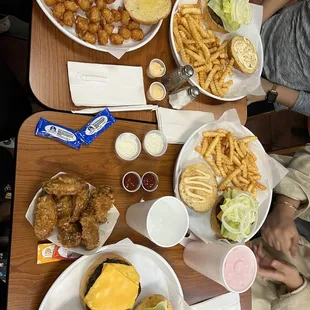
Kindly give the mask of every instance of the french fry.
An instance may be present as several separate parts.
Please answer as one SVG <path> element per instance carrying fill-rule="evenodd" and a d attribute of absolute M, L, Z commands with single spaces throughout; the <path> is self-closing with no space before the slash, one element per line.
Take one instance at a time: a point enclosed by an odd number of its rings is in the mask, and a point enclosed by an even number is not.
<path fill-rule="evenodd" d="M 211 63 L 210 56 L 210 52 L 207 46 L 203 44 L 204 45 L 201 45 L 202 50 L 205 58 L 206 63 Z"/>
<path fill-rule="evenodd" d="M 213 37 L 209 38 L 211 37 L 204 39 L 201 41 L 205 44 L 208 44 L 216 42 L 215 38 Z"/>
<path fill-rule="evenodd" d="M 192 17 L 194 18 L 194 22 L 197 30 L 203 39 L 206 39 L 208 37 L 208 33 L 207 32 L 197 21 L 193 15 Z M 203 41 L 202 39 L 202 43 L 204 43 Z"/>
<path fill-rule="evenodd" d="M 255 186 L 252 191 L 253 195 L 256 200 L 257 197 L 257 190 Z"/>
<path fill-rule="evenodd" d="M 203 141 L 202 146 L 202 150 L 201 152 L 203 156 L 204 156 L 208 148 L 209 144 L 209 142 L 207 138 L 206 137 Z"/>
<path fill-rule="evenodd" d="M 216 165 L 211 158 L 207 157 L 204 157 L 205 160 L 211 168 L 215 174 L 217 176 L 221 176 L 221 173 Z"/>
<path fill-rule="evenodd" d="M 178 25 L 179 32 L 180 31 L 182 31 L 190 41 L 192 39 L 192 37 L 189 31 L 182 25 Z"/>
<path fill-rule="evenodd" d="M 207 66 L 204 65 L 204 66 L 195 67 L 195 71 L 198 72 L 206 72 L 207 70 Z"/>
<path fill-rule="evenodd" d="M 263 191 L 265 191 L 267 189 L 266 186 L 265 186 L 262 184 L 258 182 L 249 176 L 249 178 L 252 183 L 253 185 L 254 183 L 254 186 L 262 190 Z"/>
<path fill-rule="evenodd" d="M 233 179 L 234 178 L 239 174 L 240 174 L 243 167 L 244 166 L 240 166 L 240 167 L 231 172 L 220 184 L 218 187 L 219 190 L 223 190 Z"/>
<path fill-rule="evenodd" d="M 203 19 L 203 15 L 199 14 L 196 14 L 194 15 L 191 16 L 196 20 L 200 20 Z"/>
<path fill-rule="evenodd" d="M 228 55 L 225 53 L 220 53 L 219 56 L 219 58 L 226 59 L 228 58 Z"/>
<path fill-rule="evenodd" d="M 234 177 L 232 180 L 233 185 L 234 185 L 239 188 L 242 186 L 239 181 L 237 177 Z"/>
<path fill-rule="evenodd" d="M 234 158 L 234 141 L 232 136 L 230 134 L 229 139 L 229 144 L 230 148 L 229 157 L 232 162 Z M 237 166 L 240 166 L 241 164 L 239 161 L 240 165 Z"/>
<path fill-rule="evenodd" d="M 243 176 L 239 175 L 238 178 L 238 180 L 242 183 L 248 184 L 251 182 L 249 181 L 245 178 Z"/>
<path fill-rule="evenodd" d="M 240 140 L 245 143 L 245 144 L 250 142 L 253 141 L 257 140 L 258 138 L 255 136 L 251 136 L 243 138 Z"/>
<path fill-rule="evenodd" d="M 198 74 L 199 84 L 202 85 L 202 82 L 203 84 L 206 78 L 206 72 L 202 71 L 200 72 L 198 72 Z"/>
<path fill-rule="evenodd" d="M 247 189 L 247 191 L 251 193 L 254 187 L 255 187 L 253 183 L 250 183 L 250 184 Z"/>
<path fill-rule="evenodd" d="M 216 164 L 221 173 L 222 176 L 225 177 L 226 177 L 226 174 L 223 168 L 222 163 L 222 157 L 221 146 L 220 141 L 218 144 L 217 142 L 216 149 Z"/>
<path fill-rule="evenodd" d="M 196 146 L 195 151 L 201 154 L 202 148 L 201 147 L 197 147 Z"/>
<path fill-rule="evenodd" d="M 235 139 L 234 143 L 235 149 L 238 155 L 242 158 L 246 157 L 245 156 L 242 152 L 237 141 Z"/>
<path fill-rule="evenodd" d="M 217 52 L 213 54 L 212 54 L 210 59 L 211 61 L 211 62 L 217 59 L 217 57 L 218 59 L 220 54 L 221 53 Z"/>
<path fill-rule="evenodd" d="M 197 29 L 195 25 L 195 21 L 194 20 L 191 16 L 187 14 L 185 17 L 187 21 L 189 28 L 191 34 L 193 38 L 196 42 L 197 45 L 200 46 L 203 44 L 202 41 L 202 40 Z"/>
<path fill-rule="evenodd" d="M 210 144 L 205 154 L 205 157 L 207 157 L 211 155 L 219 141 L 220 141 L 220 137 L 221 139 L 220 135 L 217 135 Z"/>
<path fill-rule="evenodd" d="M 223 163 L 225 163 L 227 165 L 233 165 L 232 159 L 231 161 L 229 157 L 228 157 L 224 154 L 223 153 L 222 158 Z"/>
<path fill-rule="evenodd" d="M 225 133 L 217 132 L 203 132 L 203 136 L 205 137 L 212 138 L 219 136 L 221 137 L 225 137 Z"/>
<path fill-rule="evenodd" d="M 224 81 L 226 78 L 234 63 L 234 59 L 231 59 L 224 72 L 223 73 L 223 74 L 219 82 L 221 86 L 224 82 Z"/>
<path fill-rule="evenodd" d="M 190 8 L 184 8 L 181 10 L 181 14 L 183 15 L 190 14 L 195 14 L 202 15 L 202 13 L 200 9 L 198 8 L 188 7 Z"/>
<path fill-rule="evenodd" d="M 202 57 L 198 54 L 194 52 L 187 48 L 185 48 L 186 53 L 191 57 L 195 59 L 195 60 L 200 62 L 204 62 L 204 58 Z"/>
<path fill-rule="evenodd" d="M 243 178 L 247 179 L 248 175 L 247 166 L 245 159 L 244 158 L 241 162 L 244 167 L 243 171 L 242 169 L 242 174 Z"/>
<path fill-rule="evenodd" d="M 248 151 L 249 150 L 241 140 L 238 141 L 240 149 L 244 155 L 247 155 Z"/>
<path fill-rule="evenodd" d="M 225 59 L 220 59 L 220 63 L 224 66 L 226 66 L 227 62 Z"/>
<path fill-rule="evenodd" d="M 194 52 L 198 54 L 199 52 L 199 51 L 196 47 L 192 45 L 188 45 L 187 48 Z"/>
<path fill-rule="evenodd" d="M 233 163 L 238 166 L 241 166 L 242 165 L 240 161 L 237 157 L 236 154 L 234 154 L 233 159 Z"/>
<path fill-rule="evenodd" d="M 185 33 L 181 31 L 179 31 L 179 32 L 181 36 L 182 42 L 186 45 L 191 45 L 196 43 L 194 42 L 196 41 L 187 39 Z"/>
<path fill-rule="evenodd" d="M 220 96 L 215 85 L 215 82 L 213 81 L 211 81 L 210 86 L 211 90 L 213 94 L 219 97 Z"/>
<path fill-rule="evenodd" d="M 209 49 L 210 54 L 213 54 L 217 52 L 217 47 L 213 47 Z"/>
<path fill-rule="evenodd" d="M 220 85 L 219 86 L 219 82 L 220 81 L 216 80 L 214 82 L 216 88 L 219 95 L 219 96 L 223 98 L 224 96 L 224 92 L 223 94 L 222 89 Z"/>
<path fill-rule="evenodd" d="M 228 93 L 229 89 L 230 88 L 226 88 L 224 87 L 223 86 L 222 91 L 224 94 L 225 95 Z"/>
<path fill-rule="evenodd" d="M 215 74 L 219 69 L 220 71 L 220 67 L 216 65 L 215 65 L 211 71 L 210 72 L 205 82 L 204 88 L 207 89 L 209 87 L 212 80 Z"/>
<path fill-rule="evenodd" d="M 233 80 L 230 80 L 225 83 L 223 84 L 222 85 L 223 88 L 228 88 L 233 85 Z"/>
<path fill-rule="evenodd" d="M 197 8 L 197 4 L 184 4 L 181 6 L 181 10 L 185 8 Z"/>
<path fill-rule="evenodd" d="M 228 41 L 227 40 L 225 41 L 219 46 L 218 51 L 220 51 L 224 49 L 228 44 Z"/>
<path fill-rule="evenodd" d="M 220 79 L 221 75 L 221 72 L 220 71 L 218 72 L 214 75 L 214 79 L 216 80 Z"/>
<path fill-rule="evenodd" d="M 213 65 L 220 65 L 220 63 L 219 59 L 216 59 L 212 61 Z"/>
<path fill-rule="evenodd" d="M 189 57 L 186 55 L 182 40 L 178 29 L 176 20 L 174 18 L 173 27 L 173 31 L 176 43 L 179 49 L 182 60 L 185 64 L 189 63 Z"/>

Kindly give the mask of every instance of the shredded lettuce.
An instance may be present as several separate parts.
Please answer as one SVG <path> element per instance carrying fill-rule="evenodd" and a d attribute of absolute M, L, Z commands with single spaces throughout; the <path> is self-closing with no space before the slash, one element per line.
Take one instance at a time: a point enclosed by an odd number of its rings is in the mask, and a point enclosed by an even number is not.
<path fill-rule="evenodd" d="M 156 305 L 155 307 L 151 308 L 145 308 L 145 310 L 167 310 L 168 308 L 168 303 L 166 299 L 165 301 L 163 301 Z"/>
<path fill-rule="evenodd" d="M 209 7 L 220 17 L 223 23 L 225 29 L 230 32 L 236 31 L 240 26 L 242 24 L 250 24 L 252 17 L 252 11 L 251 6 L 248 0 L 210 0 L 208 3 Z"/>
<path fill-rule="evenodd" d="M 258 215 L 258 201 L 254 199 L 251 193 L 245 192 L 238 190 L 229 190 L 223 193 L 224 198 L 224 202 L 220 207 L 223 212 L 222 219 L 221 232 L 222 236 L 228 239 L 239 242 L 243 240 L 244 238 L 248 238 L 251 232 L 255 229 Z"/>

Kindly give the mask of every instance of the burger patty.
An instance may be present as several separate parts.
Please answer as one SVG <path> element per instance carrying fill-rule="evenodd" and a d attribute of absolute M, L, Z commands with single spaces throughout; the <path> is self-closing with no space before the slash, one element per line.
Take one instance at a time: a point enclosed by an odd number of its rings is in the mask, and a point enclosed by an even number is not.
<path fill-rule="evenodd" d="M 86 296 L 89 291 L 94 284 L 95 282 L 101 274 L 103 266 L 103 264 L 107 263 L 114 264 L 120 264 L 124 265 L 131 266 L 128 262 L 118 259 L 106 259 L 105 261 L 98 265 L 94 272 L 90 277 L 88 281 L 86 290 L 85 295 Z M 141 291 L 141 286 L 139 282 L 139 288 L 137 297 L 140 295 Z M 88 306 L 87 309 L 89 309 Z"/>
<path fill-rule="evenodd" d="M 215 22 L 219 25 L 223 27 L 223 22 L 221 18 L 209 7 L 208 6 L 209 13 L 211 16 L 211 17 L 213 20 Z"/>

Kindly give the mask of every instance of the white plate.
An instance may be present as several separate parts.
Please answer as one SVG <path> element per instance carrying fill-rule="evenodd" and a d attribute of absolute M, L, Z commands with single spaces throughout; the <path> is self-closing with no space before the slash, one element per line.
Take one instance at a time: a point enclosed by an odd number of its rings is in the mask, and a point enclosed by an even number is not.
<path fill-rule="evenodd" d="M 171 290 L 173 287 L 179 297 L 183 297 L 182 289 L 179 281 L 174 271 L 164 258 L 152 250 L 140 245 L 128 245 L 117 244 L 105 246 L 96 255 L 90 256 L 84 256 L 79 259 L 68 267 L 58 278 L 51 287 L 41 303 L 39 310 L 61 310 L 66 309 L 83 310 L 80 301 L 79 290 L 81 280 L 85 273 L 89 265 L 103 253 L 117 253 L 130 261 L 140 275 L 141 293 L 138 298 L 137 303 L 149 295 L 154 294 L 161 294 L 168 298 L 173 303 L 174 309 L 181 309 L 178 306 L 180 301 Z"/>
<path fill-rule="evenodd" d="M 192 164 L 201 162 L 207 165 L 205 161 L 201 157 L 194 149 L 202 139 L 202 131 L 212 131 L 220 128 L 228 130 L 232 132 L 232 134 L 240 138 L 247 136 L 253 136 L 253 133 L 245 127 L 239 124 L 237 128 L 234 124 L 226 123 L 221 123 L 219 126 L 217 122 L 213 122 L 203 126 L 193 133 L 184 145 L 180 152 L 175 166 L 174 177 L 174 188 L 175 196 L 181 200 L 178 189 L 180 176 L 184 168 Z M 263 177 L 269 174 L 263 172 L 270 167 L 265 167 L 263 162 L 260 157 L 262 153 L 267 155 L 264 149 L 259 140 L 249 143 L 249 147 L 257 156 L 257 164 L 263 179 L 259 181 L 266 186 L 267 190 L 265 191 L 257 190 L 257 199 L 259 203 L 258 220 L 256 228 L 245 241 L 246 242 L 252 238 L 262 226 L 268 214 L 272 197 L 272 187 L 268 179 Z M 211 227 L 210 220 L 211 210 L 205 213 L 198 213 L 187 207 L 188 210 L 190 221 L 189 229 L 201 239 L 206 242 L 211 241 L 215 241 L 219 239 Z"/>
<path fill-rule="evenodd" d="M 198 87 L 201 93 L 205 95 L 221 101 L 235 101 L 241 99 L 249 94 L 248 92 L 244 92 L 244 93 L 237 96 L 231 94 L 231 91 L 240 87 L 240 85 L 244 84 L 244 80 L 248 78 L 246 75 L 233 68 L 234 75 L 232 79 L 234 81 L 234 85 L 230 87 L 229 91 L 224 98 L 216 96 L 208 92 L 201 87 L 198 82 L 196 75 L 189 80 L 190 84 Z M 188 3 L 192 4 L 198 2 L 195 0 L 177 0 L 174 5 L 171 15 L 169 37 L 170 45 L 175 62 L 182 67 L 184 65 L 179 54 L 176 50 L 173 33 L 173 18 L 178 9 L 180 2 L 184 3 Z M 263 68 L 263 48 L 261 38 L 258 32 L 255 36 L 257 42 L 252 40 L 251 36 L 248 36 L 251 41 L 252 41 L 256 48 L 259 60 L 259 67 L 254 75 L 258 74 L 260 78 Z M 247 36 L 248 29 L 247 31 L 246 26 L 242 26 L 238 31 L 233 34 L 230 34 L 228 38 L 233 37 L 236 35 L 243 35 Z M 220 38 L 223 34 L 217 33 Z"/>
<path fill-rule="evenodd" d="M 135 41 L 131 39 L 124 41 L 124 45 L 118 46 L 112 45 L 110 42 L 104 46 L 97 44 L 91 44 L 86 42 L 81 39 L 76 35 L 74 27 L 61 26 L 53 15 L 50 7 L 45 4 L 44 0 L 37 0 L 37 2 L 40 7 L 45 14 L 50 20 L 60 31 L 73 40 L 78 43 L 89 48 L 100 51 L 105 52 L 111 52 L 116 50 L 126 52 L 133 51 L 147 44 L 156 35 L 160 28 L 162 23 L 162 20 L 157 23 L 157 24 L 150 26 L 141 25 L 141 29 L 142 29 L 145 35 L 143 40 L 139 41 Z M 116 9 L 120 6 L 123 6 L 123 0 L 117 0 L 112 4 L 107 6 L 111 9 L 112 8 Z M 80 15 L 85 17 L 85 12 L 79 9 L 76 15 Z M 115 27 L 114 33 L 118 28 L 119 27 Z"/>
<path fill-rule="evenodd" d="M 104 244 L 111 234 L 117 222 L 119 215 L 118 209 L 114 206 L 108 211 L 107 217 L 107 221 L 104 223 L 99 225 L 99 243 L 98 247 L 92 250 L 88 250 L 82 245 L 67 249 L 71 252 L 77 253 L 83 255 L 91 255 L 97 252 Z M 44 189 L 40 188 L 31 202 L 25 216 L 26 218 L 33 227 L 34 224 L 34 217 L 36 205 L 36 201 L 43 191 Z M 58 228 L 56 227 L 51 235 L 48 239 L 51 242 L 61 247 L 64 247 L 58 240 Z M 88 183 L 90 192 L 95 187 Z M 54 178 L 61 174 L 65 174 L 64 172 L 60 172 L 51 178 Z"/>

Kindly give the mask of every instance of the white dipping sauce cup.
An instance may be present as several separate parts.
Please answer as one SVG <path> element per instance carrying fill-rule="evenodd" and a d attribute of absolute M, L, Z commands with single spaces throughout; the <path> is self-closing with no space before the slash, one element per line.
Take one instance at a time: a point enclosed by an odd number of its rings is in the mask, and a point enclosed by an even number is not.
<path fill-rule="evenodd" d="M 168 248 L 177 245 L 184 237 L 188 231 L 189 223 L 189 219 L 187 210 L 183 203 L 175 197 L 170 196 L 166 196 L 161 198 L 149 201 L 142 202 L 132 205 L 127 209 L 126 216 L 126 221 L 129 227 L 130 227 L 146 237 L 159 246 Z"/>
<path fill-rule="evenodd" d="M 151 60 L 148 67 L 146 71 L 146 73 L 148 77 L 153 79 L 154 78 L 158 78 L 163 77 L 166 73 L 166 67 L 163 61 L 160 59 L 154 58 L 156 59 Z M 160 74 L 159 75 L 152 71 L 151 66 L 154 62 L 159 64 L 163 69 L 163 72 Z"/>
<path fill-rule="evenodd" d="M 167 150 L 168 146 L 167 140 L 165 136 L 161 131 L 157 130 L 151 130 L 144 136 L 143 143 L 143 147 L 144 151 L 150 155 L 155 157 L 159 157 L 163 155 L 164 155 Z M 147 139 L 149 134 L 156 134 L 160 137 L 161 137 L 163 143 L 163 147 L 161 151 L 158 153 L 152 153 L 150 149 L 147 146 Z"/>
<path fill-rule="evenodd" d="M 153 101 L 161 101 L 165 98 L 166 94 L 166 90 L 163 84 L 159 82 L 153 82 L 150 86 L 146 94 L 146 95 L 148 99 L 148 100 Z M 163 91 L 163 93 L 162 97 L 159 97 L 157 98 L 153 96 L 152 90 L 155 85 L 159 86 Z"/>
<path fill-rule="evenodd" d="M 248 290 L 253 284 L 255 280 L 257 271 L 257 263 L 254 254 L 251 249 L 244 245 L 233 245 L 222 241 L 205 243 L 201 241 L 193 241 L 186 245 L 183 256 L 185 263 L 191 268 L 202 274 L 225 287 L 229 292 L 242 293 Z M 224 274 L 225 265 L 228 261 L 229 255 L 238 248 L 242 248 L 245 253 L 247 258 L 244 261 L 242 258 L 229 266 L 228 266 L 232 271 L 231 278 L 234 273 L 241 275 L 245 275 L 249 277 L 246 285 L 238 291 L 232 289 L 228 284 L 225 278 L 225 272 Z M 240 281 L 237 276 L 235 276 L 236 281 Z"/>
<path fill-rule="evenodd" d="M 141 148 L 141 143 L 138 137 L 135 135 L 131 133 L 124 133 L 120 135 L 119 135 L 115 143 L 115 150 L 118 156 L 122 159 L 128 161 L 132 161 L 134 160 L 140 155 L 142 147 Z M 129 157 L 124 156 L 124 154 L 121 154 L 118 149 L 118 143 L 121 143 L 122 139 L 125 139 L 129 141 L 132 140 L 132 143 L 135 144 L 136 148 L 136 153 Z"/>

